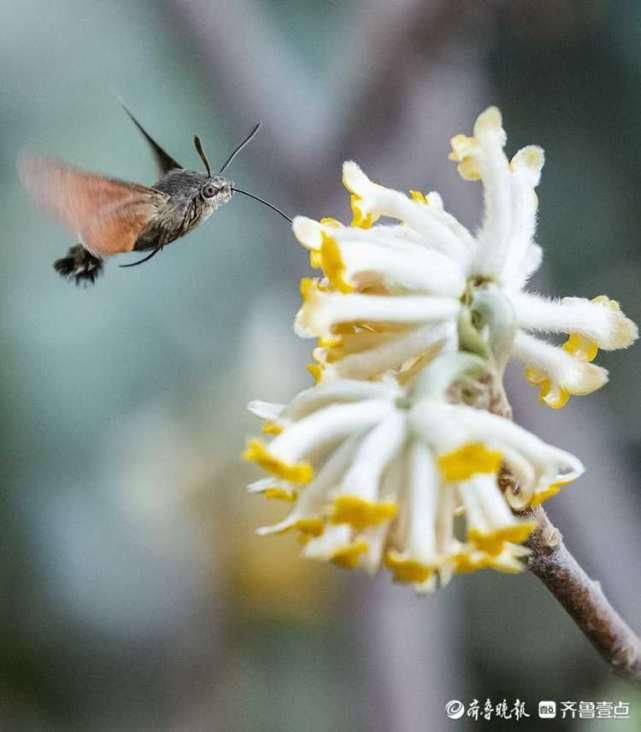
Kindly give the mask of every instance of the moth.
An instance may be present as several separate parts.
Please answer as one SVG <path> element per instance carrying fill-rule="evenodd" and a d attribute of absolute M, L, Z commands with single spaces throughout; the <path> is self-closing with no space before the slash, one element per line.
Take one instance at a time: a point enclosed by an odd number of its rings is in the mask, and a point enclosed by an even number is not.
<path fill-rule="evenodd" d="M 85 171 L 53 158 L 37 157 L 23 154 L 18 161 L 18 172 L 24 186 L 41 206 L 77 235 L 79 242 L 70 248 L 65 256 L 55 261 L 54 268 L 62 276 L 80 284 L 93 283 L 103 270 L 105 258 L 129 252 L 149 252 L 144 258 L 120 267 L 136 266 L 149 260 L 169 244 L 184 236 L 207 219 L 235 193 L 243 194 L 271 208 L 291 223 L 291 219 L 275 206 L 261 198 L 238 188 L 235 183 L 222 175 L 235 157 L 252 139 L 260 127 L 260 121 L 229 155 L 217 173 L 212 174 L 209 162 L 199 136 L 194 136 L 194 144 L 207 173 L 186 170 L 155 141 L 123 104 L 124 110 L 150 146 L 160 173 L 160 179 L 150 187 Z"/>

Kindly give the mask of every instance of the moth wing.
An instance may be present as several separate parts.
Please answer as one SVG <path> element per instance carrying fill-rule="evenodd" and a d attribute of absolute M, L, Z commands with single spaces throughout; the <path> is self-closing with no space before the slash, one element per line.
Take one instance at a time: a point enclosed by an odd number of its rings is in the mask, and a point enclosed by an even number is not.
<path fill-rule="evenodd" d="M 144 186 L 87 172 L 55 159 L 24 156 L 18 162 L 19 175 L 25 187 L 39 204 L 69 229 L 80 236 L 84 245 L 97 255 L 106 256 L 131 250 L 135 243 L 159 208 L 166 200 L 166 194 Z"/>
<path fill-rule="evenodd" d="M 157 205 L 152 202 L 140 200 L 126 203 L 119 206 L 109 213 L 92 221 L 79 233 L 86 248 L 94 253 L 104 257 L 133 250 L 137 240 L 145 230 L 157 212 Z"/>
<path fill-rule="evenodd" d="M 121 106 L 130 119 L 145 139 L 152 151 L 161 176 L 173 170 L 184 168 L 160 146 L 151 136 L 142 125 L 125 105 L 121 100 L 120 102 Z"/>

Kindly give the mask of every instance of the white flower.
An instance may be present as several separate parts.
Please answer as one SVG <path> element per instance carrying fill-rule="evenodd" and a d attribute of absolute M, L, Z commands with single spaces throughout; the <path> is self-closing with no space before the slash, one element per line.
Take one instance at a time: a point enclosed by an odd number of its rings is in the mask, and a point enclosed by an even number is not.
<path fill-rule="evenodd" d="M 372 182 L 353 161 L 343 164 L 343 181 L 350 193 L 354 220 L 348 228 L 331 219 L 314 220 L 297 216 L 292 227 L 297 238 L 309 250 L 312 266 L 323 268 L 324 278 L 303 280 L 301 287 L 304 302 L 295 322 L 298 335 L 320 339 L 311 370 L 320 382 L 340 378 L 375 379 L 392 370 L 403 381 L 410 381 L 421 366 L 439 352 L 460 349 L 466 323 L 475 323 L 483 334 L 482 302 L 489 297 L 502 304 L 506 337 L 500 345 L 490 344 L 501 369 L 509 356 L 524 362 L 526 378 L 539 387 L 541 400 L 553 408 L 563 407 L 571 395 L 588 394 L 607 382 L 607 370 L 591 363 L 599 351 L 628 347 L 637 337 L 637 326 L 620 311 L 618 304 L 603 295 L 592 300 L 572 297 L 554 301 L 524 290 L 527 280 L 541 262 L 541 249 L 533 240 L 536 226 L 537 198 L 535 194 L 544 160 L 542 148 L 531 146 L 521 149 L 509 162 L 503 150 L 506 139 L 498 109 L 490 107 L 477 118 L 473 136 L 457 135 L 452 140 L 452 155 L 463 178 L 483 181 L 486 217 L 476 237 L 445 211 L 439 194 L 411 192 L 409 196 Z M 563 346 L 552 345 L 535 334 L 568 334 Z M 402 223 L 372 225 L 381 217 L 397 220 Z"/>
<path fill-rule="evenodd" d="M 568 453 L 548 445 L 510 421 L 470 407 L 446 402 L 443 397 L 446 387 L 457 375 L 446 355 L 430 364 L 409 392 L 390 380 L 370 382 L 337 379 L 302 392 L 287 406 L 252 401 L 248 408 L 266 421 L 263 431 L 274 436 L 269 444 L 250 439 L 245 455 L 273 476 L 250 485 L 250 490 L 294 503 L 290 514 L 277 525 L 259 530 L 263 535 L 297 529 L 304 538 L 303 556 L 351 568 L 359 566 L 373 573 L 384 563 L 398 581 L 411 583 L 420 591 L 428 591 L 457 573 L 489 567 L 514 573 L 522 568 L 519 558 L 528 553 L 521 545 L 535 525 L 514 515 L 510 508 L 539 503 L 584 472 L 580 461 Z M 496 477 L 503 466 L 519 480 L 519 494 L 503 494 Z M 462 526 L 454 526 L 457 515 L 461 515 Z M 457 354 L 452 358 L 469 359 L 473 357 Z"/>

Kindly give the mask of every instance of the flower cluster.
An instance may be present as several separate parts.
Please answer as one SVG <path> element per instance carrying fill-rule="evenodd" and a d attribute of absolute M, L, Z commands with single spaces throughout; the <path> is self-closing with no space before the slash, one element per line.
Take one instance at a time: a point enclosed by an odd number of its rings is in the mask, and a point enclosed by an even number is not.
<path fill-rule="evenodd" d="M 348 227 L 333 219 L 295 218 L 294 235 L 309 250 L 311 266 L 322 270 L 322 277 L 301 281 L 303 304 L 294 323 L 299 336 L 319 339 L 310 370 L 318 383 L 285 406 L 253 401 L 249 408 L 265 421 L 263 431 L 273 437 L 269 445 L 251 439 L 244 455 L 272 475 L 251 485 L 250 490 L 294 503 L 290 515 L 261 534 L 297 529 L 304 538 L 304 556 L 374 572 L 386 565 L 398 581 L 411 583 L 420 591 L 430 590 L 457 573 L 486 567 L 517 572 L 527 551 L 522 545 L 535 525 L 512 512 L 545 500 L 584 471 L 578 458 L 545 443 L 505 418 L 479 409 L 472 396 L 483 388 L 502 391 L 503 370 L 512 356 L 524 363 L 526 380 L 538 386 L 541 400 L 553 409 L 564 406 L 571 395 L 589 394 L 607 382 L 607 371 L 593 363 L 598 351 L 628 347 L 637 337 L 636 326 L 609 297 L 549 299 L 523 289 L 541 261 L 541 249 L 534 241 L 538 185 L 544 158 L 542 149 L 529 145 L 508 160 L 504 152 L 506 138 L 498 109 L 490 108 L 477 117 L 473 136 L 455 135 L 451 155 L 464 179 L 483 181 L 485 220 L 475 237 L 445 210 L 439 194 L 412 191 L 407 195 L 372 182 L 353 161 L 343 164 L 343 183 L 350 193 L 353 221 Z M 542 339 L 540 333 L 565 334 L 562 346 Z M 508 490 L 500 475 L 511 475 Z"/>

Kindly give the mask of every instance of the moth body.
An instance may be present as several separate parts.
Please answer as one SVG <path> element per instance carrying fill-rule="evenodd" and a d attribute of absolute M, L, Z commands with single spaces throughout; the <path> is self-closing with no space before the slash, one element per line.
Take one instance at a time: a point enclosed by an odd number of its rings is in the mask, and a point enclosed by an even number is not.
<path fill-rule="evenodd" d="M 125 110 L 151 147 L 161 174 L 157 182 L 149 187 L 88 172 L 51 158 L 22 156 L 18 164 L 19 173 L 24 185 L 39 203 L 78 236 L 79 242 L 70 248 L 65 256 L 54 263 L 55 271 L 79 284 L 93 283 L 103 269 L 105 258 L 134 251 L 150 252 L 143 260 L 121 266 L 133 266 L 149 259 L 169 244 L 184 236 L 211 216 L 221 206 L 229 201 L 236 190 L 267 205 L 289 220 L 287 216 L 266 201 L 235 187 L 233 182 L 220 174 L 258 130 L 260 122 L 231 154 L 218 174 L 212 174 L 208 160 L 198 137 L 194 138 L 195 146 L 206 168 L 206 173 L 186 170 L 157 144 L 125 107 Z"/>

